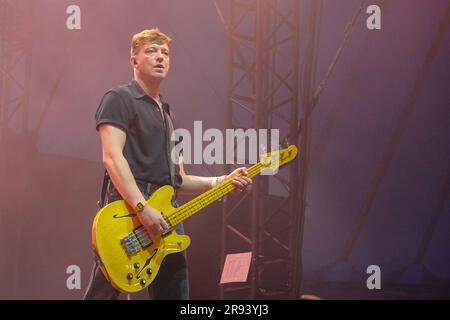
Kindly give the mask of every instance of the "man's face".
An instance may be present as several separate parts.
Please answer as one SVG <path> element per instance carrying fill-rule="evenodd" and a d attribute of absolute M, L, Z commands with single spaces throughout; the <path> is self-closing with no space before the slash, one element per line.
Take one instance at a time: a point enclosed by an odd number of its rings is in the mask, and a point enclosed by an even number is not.
<path fill-rule="evenodd" d="M 148 43 L 150 44 L 144 44 L 140 49 L 137 55 L 133 56 L 135 60 L 134 67 L 138 74 L 145 79 L 150 80 L 157 80 L 161 81 L 167 76 L 170 66 L 169 48 L 167 44 Z"/>

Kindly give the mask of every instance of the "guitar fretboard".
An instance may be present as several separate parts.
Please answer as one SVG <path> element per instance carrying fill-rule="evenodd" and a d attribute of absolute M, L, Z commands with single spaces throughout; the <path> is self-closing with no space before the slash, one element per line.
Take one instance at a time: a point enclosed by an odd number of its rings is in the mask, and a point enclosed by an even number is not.
<path fill-rule="evenodd" d="M 234 189 L 232 182 L 233 178 L 229 178 L 211 189 L 190 201 L 183 205 L 178 208 L 174 212 L 170 213 L 167 217 L 171 225 L 174 226 L 188 218 L 197 212 L 203 209 L 217 200 L 225 196 Z M 247 169 L 248 177 L 252 178 L 256 176 L 261 173 L 261 169 L 264 165 L 260 162 Z"/>

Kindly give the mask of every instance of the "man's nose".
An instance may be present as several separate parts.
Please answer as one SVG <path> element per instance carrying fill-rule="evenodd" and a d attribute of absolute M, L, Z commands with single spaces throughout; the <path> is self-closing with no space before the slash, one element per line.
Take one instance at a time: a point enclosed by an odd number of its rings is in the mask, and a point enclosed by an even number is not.
<path fill-rule="evenodd" d="M 164 57 L 161 51 L 158 51 L 157 54 L 156 58 L 158 62 L 160 62 L 164 60 Z"/>

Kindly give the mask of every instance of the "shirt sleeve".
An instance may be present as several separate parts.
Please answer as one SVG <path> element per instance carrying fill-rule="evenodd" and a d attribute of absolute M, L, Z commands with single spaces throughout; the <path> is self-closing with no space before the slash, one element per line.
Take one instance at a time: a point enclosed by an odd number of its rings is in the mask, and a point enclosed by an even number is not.
<path fill-rule="evenodd" d="M 104 124 L 111 124 L 117 126 L 124 131 L 128 133 L 130 129 L 130 124 L 133 117 L 133 113 L 130 106 L 124 103 L 123 99 L 118 93 L 113 91 L 108 91 L 103 97 L 97 110 L 95 115 L 96 123 L 96 129 L 99 130 L 99 127 Z"/>

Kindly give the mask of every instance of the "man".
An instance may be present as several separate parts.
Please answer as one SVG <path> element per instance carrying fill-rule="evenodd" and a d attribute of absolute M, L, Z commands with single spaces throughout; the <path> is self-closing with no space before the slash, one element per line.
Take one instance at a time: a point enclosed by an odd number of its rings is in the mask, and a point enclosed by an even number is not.
<path fill-rule="evenodd" d="M 146 204 L 146 199 L 159 187 L 170 184 L 179 192 L 199 193 L 207 190 L 227 178 L 234 177 L 233 184 L 238 194 L 251 183 L 245 168 L 237 169 L 227 176 L 215 177 L 203 177 L 187 175 L 184 170 L 182 160 L 177 164 L 171 163 L 170 133 L 173 128 L 168 104 L 161 99 L 160 92 L 161 83 L 167 76 L 170 66 L 170 57 L 169 46 L 171 39 L 157 28 L 143 31 L 133 36 L 132 40 L 130 61 L 134 72 L 134 80 L 128 84 L 113 88 L 105 94 L 96 113 L 96 127 L 99 132 L 102 146 L 103 162 L 107 172 L 108 181 L 104 205 L 121 198 L 137 211 L 140 221 L 152 240 L 169 227 L 159 211 Z M 188 278 L 185 252 L 168 255 L 164 260 L 158 275 L 148 288 L 150 297 L 156 299 L 188 299 Z M 120 293 L 111 286 L 96 263 L 93 269 L 89 286 L 85 294 L 85 299 L 117 299 Z M 178 233 L 183 233 L 183 227 L 181 223 L 175 228 Z"/>

